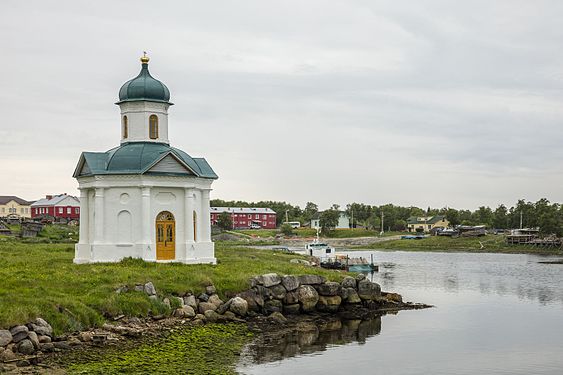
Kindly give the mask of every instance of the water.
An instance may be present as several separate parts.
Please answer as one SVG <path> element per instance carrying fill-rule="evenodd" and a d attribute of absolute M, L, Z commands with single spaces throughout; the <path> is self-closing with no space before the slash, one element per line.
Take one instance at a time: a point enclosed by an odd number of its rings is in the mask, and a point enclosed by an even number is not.
<path fill-rule="evenodd" d="M 328 326 L 312 328 L 304 327 L 302 331 L 282 334 L 277 337 L 258 338 L 242 358 L 237 370 L 244 374 L 340 374 L 350 371 L 365 374 L 563 374 L 563 264 L 541 264 L 537 261 L 556 260 L 560 258 L 530 255 L 496 254 L 397 252 L 354 252 L 350 255 L 368 257 L 373 253 L 376 263 L 380 264 L 380 272 L 373 275 L 373 280 L 381 284 L 383 290 L 401 293 L 405 301 L 421 302 L 437 306 L 431 309 L 401 312 L 396 315 L 387 315 L 370 322 L 333 322 Z"/>

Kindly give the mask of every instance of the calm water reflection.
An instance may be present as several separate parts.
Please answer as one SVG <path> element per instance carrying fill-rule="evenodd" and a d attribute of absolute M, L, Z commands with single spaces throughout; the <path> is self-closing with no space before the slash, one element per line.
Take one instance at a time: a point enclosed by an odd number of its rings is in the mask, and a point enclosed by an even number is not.
<path fill-rule="evenodd" d="M 334 322 L 332 326 L 312 328 L 260 339 L 250 346 L 238 369 L 243 374 L 340 374 L 347 371 L 358 371 L 362 373 L 415 374 L 563 374 L 563 265 L 537 263 L 552 258 L 524 255 L 497 254 L 443 253 L 374 252 L 381 271 L 373 275 L 373 280 L 381 284 L 383 290 L 400 292 L 406 300 L 437 305 L 435 309 L 402 312 L 395 316 L 389 315 L 372 322 Z M 354 252 L 354 256 L 370 257 L 371 252 Z"/>

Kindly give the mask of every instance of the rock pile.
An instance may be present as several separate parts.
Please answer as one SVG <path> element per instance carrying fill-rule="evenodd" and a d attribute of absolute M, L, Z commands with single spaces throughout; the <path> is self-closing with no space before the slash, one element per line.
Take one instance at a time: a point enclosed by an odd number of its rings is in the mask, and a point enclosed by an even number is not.
<path fill-rule="evenodd" d="M 14 326 L 9 329 L 0 330 L 0 361 L 9 361 L 17 359 L 16 354 L 31 355 L 40 350 L 49 351 L 52 346 L 53 330 L 50 324 L 41 318 L 38 318 L 27 324 Z"/>

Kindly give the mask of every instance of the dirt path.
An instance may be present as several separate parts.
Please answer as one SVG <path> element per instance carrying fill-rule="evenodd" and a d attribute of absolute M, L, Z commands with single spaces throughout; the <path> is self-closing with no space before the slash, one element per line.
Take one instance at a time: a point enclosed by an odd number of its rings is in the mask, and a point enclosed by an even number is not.
<path fill-rule="evenodd" d="M 365 245 L 370 245 L 370 244 L 397 240 L 401 238 L 401 235 L 394 235 L 396 236 L 380 237 L 366 237 L 344 238 L 320 238 L 320 241 L 336 247 L 360 246 Z M 314 239 L 312 238 L 297 238 L 293 239 L 284 239 L 280 241 L 284 246 L 295 247 L 304 247 Z"/>

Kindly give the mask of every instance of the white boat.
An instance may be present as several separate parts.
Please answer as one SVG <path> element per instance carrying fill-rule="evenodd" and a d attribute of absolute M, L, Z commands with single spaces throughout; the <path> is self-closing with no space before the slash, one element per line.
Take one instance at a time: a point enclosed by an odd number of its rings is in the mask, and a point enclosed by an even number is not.
<path fill-rule="evenodd" d="M 327 244 L 319 242 L 319 231 L 317 228 L 317 238 L 310 243 L 306 245 L 306 252 L 309 256 L 313 256 L 319 258 L 335 258 L 335 249 Z"/>

